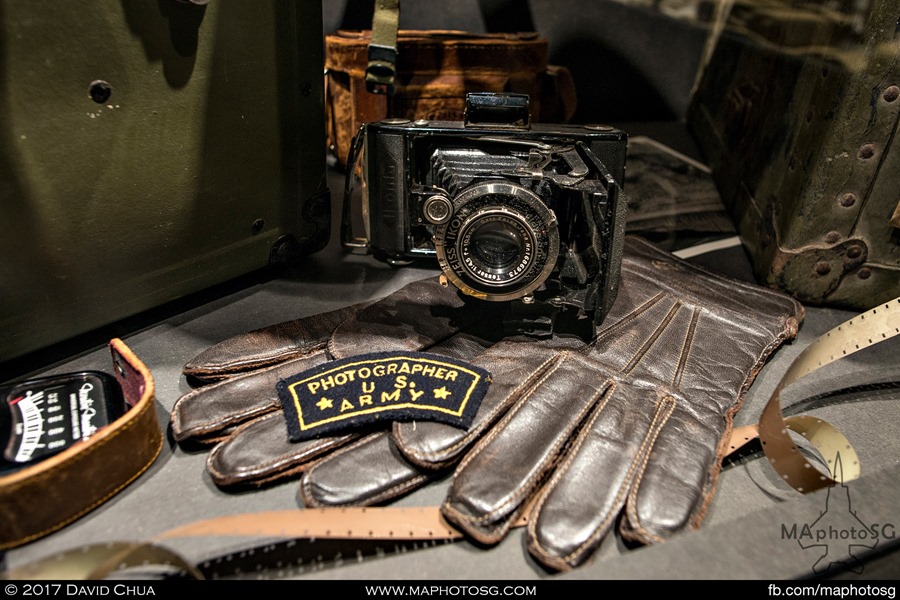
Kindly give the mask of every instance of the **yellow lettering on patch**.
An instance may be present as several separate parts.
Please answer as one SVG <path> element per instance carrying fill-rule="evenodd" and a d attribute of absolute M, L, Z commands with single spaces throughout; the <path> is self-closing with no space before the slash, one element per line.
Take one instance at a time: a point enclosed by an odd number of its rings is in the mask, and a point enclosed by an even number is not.
<path fill-rule="evenodd" d="M 396 389 L 395 391 L 389 394 L 386 392 L 382 392 L 381 397 L 381 402 L 392 401 L 398 401 L 400 397 L 400 389 Z"/>
<path fill-rule="evenodd" d="M 425 393 L 426 392 L 420 391 L 418 392 L 413 389 L 409 390 L 413 401 L 416 401 L 419 397 Z"/>
<path fill-rule="evenodd" d="M 371 394 L 366 394 L 359 396 L 359 399 L 358 399 L 360 407 L 368 405 L 372 405 L 373 402 Z"/>
<path fill-rule="evenodd" d="M 343 398 L 341 405 L 340 412 L 344 412 L 347 410 L 352 410 L 355 408 L 351 402 L 345 398 L 344 400 Z"/>

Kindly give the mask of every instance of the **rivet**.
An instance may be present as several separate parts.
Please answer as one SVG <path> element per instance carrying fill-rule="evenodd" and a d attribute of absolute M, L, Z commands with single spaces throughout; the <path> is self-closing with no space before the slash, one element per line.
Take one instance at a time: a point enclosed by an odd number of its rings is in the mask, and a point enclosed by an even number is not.
<path fill-rule="evenodd" d="M 816 263 L 815 268 L 816 273 L 821 276 L 827 275 L 831 270 L 831 265 L 826 261 L 820 261 Z"/>
<path fill-rule="evenodd" d="M 846 253 L 848 258 L 854 259 L 859 258 L 862 253 L 860 247 L 856 246 L 852 246 L 848 248 Z"/>
<path fill-rule="evenodd" d="M 89 96 L 96 104 L 104 104 L 109 100 L 112 90 L 110 84 L 102 80 L 94 80 L 89 87 Z"/>
<path fill-rule="evenodd" d="M 887 102 L 894 102 L 900 95 L 900 88 L 896 85 L 891 85 L 886 88 L 883 93 L 883 99 Z"/>
<path fill-rule="evenodd" d="M 846 207 L 850 207 L 854 205 L 857 200 L 857 196 L 852 192 L 847 192 L 841 196 L 839 202 L 841 206 Z"/>
<path fill-rule="evenodd" d="M 825 236 L 825 241 L 832 244 L 838 242 L 841 238 L 841 234 L 836 231 L 829 231 Z"/>
<path fill-rule="evenodd" d="M 871 275 L 871 269 L 867 267 L 862 267 L 864 268 L 859 269 L 857 273 L 857 277 L 864 280 L 869 278 Z"/>
<path fill-rule="evenodd" d="M 858 151 L 858 158 L 862 160 L 866 160 L 870 159 L 874 156 L 875 152 L 875 148 L 874 144 L 868 143 L 861 146 Z"/>

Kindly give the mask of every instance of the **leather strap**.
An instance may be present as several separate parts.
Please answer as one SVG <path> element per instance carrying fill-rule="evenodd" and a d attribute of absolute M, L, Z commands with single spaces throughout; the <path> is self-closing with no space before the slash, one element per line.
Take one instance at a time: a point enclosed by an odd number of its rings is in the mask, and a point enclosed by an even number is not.
<path fill-rule="evenodd" d="M 162 447 L 162 434 L 156 415 L 154 382 L 150 371 L 120 339 L 113 339 L 108 344 L 112 357 L 113 371 L 122 388 L 128 408 L 125 414 L 90 437 L 39 463 L 0 477 L 0 520 L 4 525 L 0 530 L 0 550 L 16 547 L 54 532 L 98 507 L 130 484 L 154 462 Z"/>
<path fill-rule="evenodd" d="M 389 94 L 393 92 L 394 79 L 396 74 L 397 44 L 400 11 L 399 0 L 376 0 L 373 18 L 372 39 L 368 47 L 368 63 L 366 71 L 366 84 L 368 92 L 379 94 Z"/>

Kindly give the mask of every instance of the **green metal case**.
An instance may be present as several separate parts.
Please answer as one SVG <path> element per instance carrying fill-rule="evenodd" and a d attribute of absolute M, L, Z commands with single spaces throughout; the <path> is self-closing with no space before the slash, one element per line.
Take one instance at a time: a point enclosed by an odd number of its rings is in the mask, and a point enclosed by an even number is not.
<path fill-rule="evenodd" d="M 322 8 L 320 3 L 271 0 L 249 2 L 46 0 L 16 0 L 0 4 L 0 327 L 0 361 L 14 358 L 281 260 L 297 258 L 323 248 L 331 231 L 329 197 L 326 181 L 322 77 Z"/>
<path fill-rule="evenodd" d="M 860 3 L 768 0 L 736 1 L 693 97 L 688 119 L 761 281 L 791 293 L 804 302 L 865 310 L 900 295 L 900 149 L 896 141 L 900 110 L 900 39 L 897 25 L 900 20 L 900 5 L 894 0 L 876 0 Z"/>

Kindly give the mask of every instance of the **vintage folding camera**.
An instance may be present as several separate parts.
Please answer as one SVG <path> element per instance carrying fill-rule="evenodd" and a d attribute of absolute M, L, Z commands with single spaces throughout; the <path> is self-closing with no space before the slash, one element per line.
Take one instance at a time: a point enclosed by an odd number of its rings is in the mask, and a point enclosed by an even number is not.
<path fill-rule="evenodd" d="M 628 135 L 609 126 L 530 123 L 528 95 L 481 93 L 467 95 L 464 121 L 412 121 L 394 118 L 362 126 L 349 158 L 348 183 L 355 165 L 362 164 L 361 217 L 366 236 L 354 236 L 349 182 L 345 191 L 342 240 L 345 247 L 364 247 L 379 259 L 394 263 L 430 256 L 435 257 L 443 272 L 442 280 L 468 295 L 488 301 L 508 302 L 512 310 L 508 322 L 515 331 L 538 335 L 550 333 L 563 310 L 595 325 L 604 318 L 617 293 L 627 201 L 622 191 Z"/>

